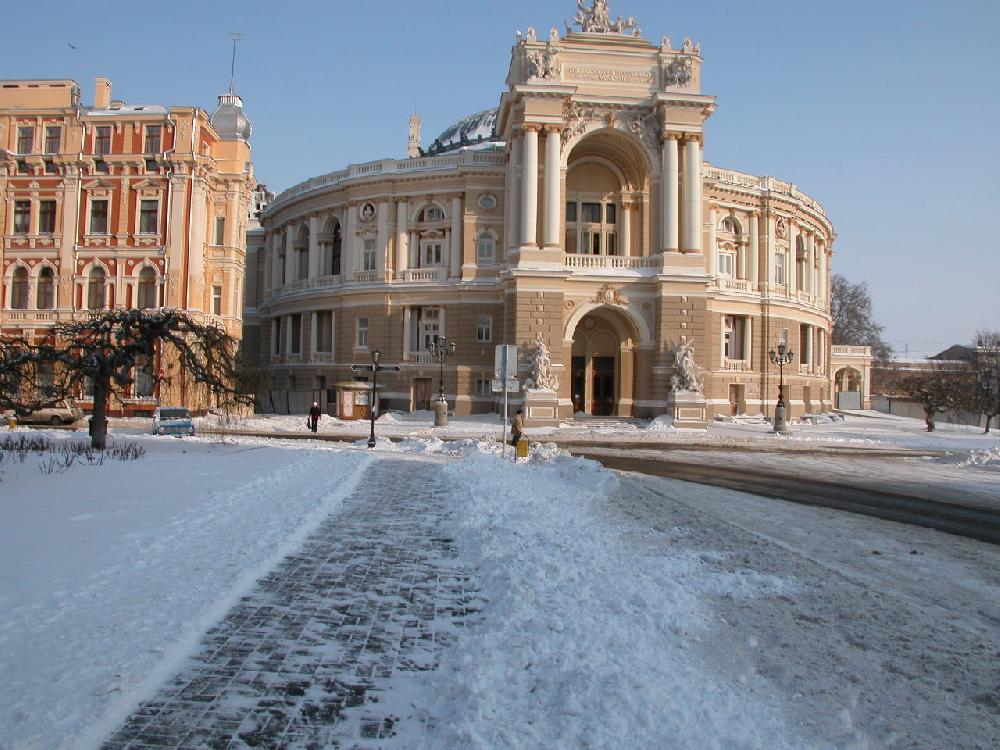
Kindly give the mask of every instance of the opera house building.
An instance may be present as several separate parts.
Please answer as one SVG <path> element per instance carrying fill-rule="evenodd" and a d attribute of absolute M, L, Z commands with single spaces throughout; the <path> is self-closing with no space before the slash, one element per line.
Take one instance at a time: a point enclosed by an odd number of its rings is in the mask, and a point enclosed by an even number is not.
<path fill-rule="evenodd" d="M 336 385 L 355 378 L 351 365 L 371 363 L 374 350 L 400 371 L 379 375 L 381 408 L 412 410 L 431 408 L 442 367 L 430 352 L 436 336 L 457 346 L 443 364 L 444 392 L 455 415 L 494 411 L 499 396 L 491 390 L 496 345 L 518 345 L 520 379 L 529 380 L 539 335 L 551 359 L 558 419 L 577 414 L 648 418 L 668 412 L 681 347 L 694 354 L 707 416 L 771 413 L 777 397 L 779 373 L 768 353 L 784 342 L 796 358 L 782 370 L 789 416 L 832 409 L 829 291 L 834 230 L 822 206 L 791 183 L 711 165 L 703 127 L 716 108 L 716 98 L 701 92 L 701 49 L 690 41 L 646 40 L 633 20 L 612 20 L 605 1 L 588 7 L 581 2 L 571 31 L 517 34 L 498 107 L 461 120 L 430 143 L 421 142 L 419 117 L 410 118 L 408 158 L 388 158 L 316 176 L 278 195 L 261 213 L 261 228 L 249 235 L 245 338 L 264 371 L 259 393 L 264 410 L 302 412 L 314 401 L 333 405 Z M 510 395 L 517 404 L 526 397 L 524 390 Z"/>

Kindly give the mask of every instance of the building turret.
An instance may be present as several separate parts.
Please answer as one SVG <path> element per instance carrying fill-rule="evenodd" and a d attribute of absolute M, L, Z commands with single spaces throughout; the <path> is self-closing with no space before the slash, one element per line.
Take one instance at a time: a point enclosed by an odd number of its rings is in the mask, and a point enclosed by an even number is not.
<path fill-rule="evenodd" d="M 418 114 L 414 113 L 409 120 L 408 154 L 409 158 L 415 158 L 419 156 L 421 150 L 420 139 L 422 120 Z"/>

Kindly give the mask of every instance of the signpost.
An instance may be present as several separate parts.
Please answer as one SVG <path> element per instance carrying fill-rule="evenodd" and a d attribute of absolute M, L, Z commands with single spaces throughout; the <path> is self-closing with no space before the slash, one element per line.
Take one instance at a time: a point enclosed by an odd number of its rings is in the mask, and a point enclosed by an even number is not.
<path fill-rule="evenodd" d="M 507 443 L 508 405 L 508 393 L 518 393 L 520 384 L 517 378 L 517 347 L 513 345 L 497 345 L 495 349 L 495 365 L 494 378 L 492 382 L 492 392 L 504 392 L 504 407 L 502 427 L 502 435 L 503 455 L 505 456 Z"/>
<path fill-rule="evenodd" d="M 398 372 L 402 368 L 392 365 L 379 365 L 380 351 L 376 349 L 372 353 L 372 363 L 363 365 L 352 365 L 352 371 L 357 375 L 366 375 L 370 373 L 372 376 L 372 382 L 370 404 L 370 436 L 367 444 L 370 450 L 376 446 L 375 433 L 375 422 L 377 406 L 377 376 L 378 372 Z"/>

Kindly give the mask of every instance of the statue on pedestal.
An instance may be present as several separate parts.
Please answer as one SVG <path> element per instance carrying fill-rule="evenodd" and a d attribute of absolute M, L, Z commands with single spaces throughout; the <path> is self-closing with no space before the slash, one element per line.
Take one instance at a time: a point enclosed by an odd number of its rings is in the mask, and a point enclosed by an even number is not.
<path fill-rule="evenodd" d="M 542 390 L 557 391 L 559 386 L 558 380 L 552 372 L 552 363 L 541 333 L 537 333 L 532 358 L 532 378 L 527 387 Z"/>
<path fill-rule="evenodd" d="M 673 349 L 675 374 L 671 378 L 670 384 L 672 392 L 691 392 L 701 394 L 703 390 L 704 377 L 700 367 L 694 362 L 694 344 L 690 341 L 678 343 Z"/>

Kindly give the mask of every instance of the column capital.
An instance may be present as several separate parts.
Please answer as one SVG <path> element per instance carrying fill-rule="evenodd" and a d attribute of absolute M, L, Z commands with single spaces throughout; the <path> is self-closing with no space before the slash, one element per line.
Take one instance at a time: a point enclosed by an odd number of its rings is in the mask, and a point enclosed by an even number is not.
<path fill-rule="evenodd" d="M 544 126 L 544 132 L 547 134 L 561 134 L 564 129 L 564 126 L 560 124 L 548 124 Z"/>
<path fill-rule="evenodd" d="M 685 133 L 681 135 L 685 144 L 692 142 L 695 142 L 702 146 L 703 142 L 703 134 L 699 133 Z"/>
<path fill-rule="evenodd" d="M 670 140 L 677 141 L 681 139 L 680 133 L 672 132 L 668 132 L 664 130 L 661 133 L 661 141 L 665 142 Z"/>
<path fill-rule="evenodd" d="M 538 123 L 532 123 L 526 122 L 521 124 L 522 130 L 526 133 L 534 132 L 536 133 L 542 130 L 543 125 Z"/>

